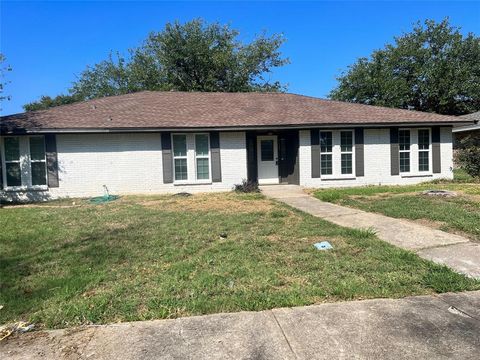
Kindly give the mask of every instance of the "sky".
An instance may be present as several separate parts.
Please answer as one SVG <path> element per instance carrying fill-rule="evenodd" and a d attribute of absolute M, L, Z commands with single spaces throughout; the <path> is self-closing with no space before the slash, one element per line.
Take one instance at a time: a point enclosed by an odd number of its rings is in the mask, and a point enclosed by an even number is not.
<path fill-rule="evenodd" d="M 303 2 L 299 1 L 227 2 L 180 1 L 176 2 L 150 1 L 143 2 L 115 1 L 54 1 L 44 2 L 4 1 L 0 3 L 0 50 L 6 57 L 13 71 L 7 73 L 8 84 L 5 88 L 5 94 L 11 96 L 11 100 L 1 103 L 2 115 L 23 112 L 22 105 L 36 100 L 42 95 L 54 96 L 67 91 L 71 84 L 87 65 L 92 65 L 106 58 L 111 51 L 119 51 L 126 54 L 128 49 L 139 45 L 151 31 L 161 31 L 167 22 L 184 22 L 196 18 L 203 18 L 209 22 L 227 23 L 240 31 L 240 40 L 247 42 L 265 30 L 267 34 L 282 33 L 287 41 L 281 49 L 283 55 L 291 60 L 291 64 L 275 70 L 271 78 L 286 84 L 289 92 L 325 98 L 336 85 L 336 77 L 359 57 L 363 57 L 393 41 L 393 37 L 409 31 L 417 20 L 433 19 L 439 21 L 448 16 L 452 25 L 462 28 L 462 33 L 472 32 L 480 36 L 480 1 L 465 2 L 461 1 L 351 1 Z"/>

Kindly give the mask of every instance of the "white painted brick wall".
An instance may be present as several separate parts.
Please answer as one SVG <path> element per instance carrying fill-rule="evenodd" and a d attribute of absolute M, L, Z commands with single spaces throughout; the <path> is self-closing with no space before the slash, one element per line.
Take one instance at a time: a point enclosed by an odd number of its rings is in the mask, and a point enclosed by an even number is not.
<path fill-rule="evenodd" d="M 442 172 L 439 174 L 431 174 L 431 176 L 411 177 L 394 176 L 390 175 L 390 134 L 389 129 L 365 129 L 364 133 L 365 169 L 365 176 L 352 179 L 324 179 L 311 177 L 311 163 L 310 130 L 305 130 L 300 131 L 300 147 L 299 151 L 300 173 L 300 185 L 307 187 L 337 187 L 388 184 L 393 185 L 412 184 L 440 178 L 452 179 L 453 175 L 452 168 L 453 164 L 452 141 L 452 135 L 451 128 L 445 127 L 441 129 L 441 155 L 442 159 L 441 168 Z"/>
<path fill-rule="evenodd" d="M 163 183 L 163 176 L 161 142 L 161 137 L 160 133 L 102 134 L 57 134 L 57 148 L 59 167 L 59 188 L 50 188 L 47 193 L 33 193 L 22 194 L 4 193 L 0 196 L 8 199 L 14 197 L 21 199 L 28 195 L 34 198 L 45 194 L 48 198 L 68 197 L 86 197 L 103 195 L 103 185 L 106 185 L 112 194 L 136 194 L 186 192 L 228 191 L 247 177 L 245 138 L 245 132 L 221 132 L 220 137 L 220 145 L 222 182 L 203 184 L 176 185 Z"/>

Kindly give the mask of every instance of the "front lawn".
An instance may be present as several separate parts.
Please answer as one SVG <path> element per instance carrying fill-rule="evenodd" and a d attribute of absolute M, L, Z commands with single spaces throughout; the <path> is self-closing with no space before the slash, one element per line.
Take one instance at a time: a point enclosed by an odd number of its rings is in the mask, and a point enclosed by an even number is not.
<path fill-rule="evenodd" d="M 229 193 L 181 197 L 169 196 L 127 197 L 102 205 L 93 205 L 84 200 L 50 202 L 37 206 L 22 206 L 0 209 L 0 305 L 0 323 L 23 319 L 48 327 L 65 327 L 80 324 L 152 319 L 244 310 L 259 310 L 277 307 L 302 305 L 331 301 L 383 297 L 400 297 L 408 295 L 480 289 L 480 283 L 379 240 L 369 232 L 342 228 L 264 198 L 260 195 L 244 195 Z M 325 252 L 314 249 L 313 243 L 329 239 L 335 249 Z"/>
<path fill-rule="evenodd" d="M 361 209 L 367 211 L 381 213 L 392 217 L 409 219 L 418 221 L 425 225 L 446 231 L 461 234 L 475 241 L 480 241 L 480 183 L 435 182 L 406 186 L 371 186 L 351 188 L 315 190 L 314 195 L 321 200 Z M 438 197 L 423 195 L 422 191 L 429 190 L 449 190 L 457 193 L 456 197 Z"/>

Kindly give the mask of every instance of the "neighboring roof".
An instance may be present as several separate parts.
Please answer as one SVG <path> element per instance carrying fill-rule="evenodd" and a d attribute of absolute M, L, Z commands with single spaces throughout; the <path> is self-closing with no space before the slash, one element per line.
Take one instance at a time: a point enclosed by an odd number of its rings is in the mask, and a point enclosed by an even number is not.
<path fill-rule="evenodd" d="M 477 112 L 461 116 L 459 117 L 470 121 L 473 121 L 475 123 L 472 125 L 460 126 L 454 127 L 452 131 L 456 133 L 459 132 L 464 132 L 480 130 L 480 111 Z"/>
<path fill-rule="evenodd" d="M 480 122 L 480 111 L 461 116 L 461 118 L 478 122 L 479 120 Z"/>
<path fill-rule="evenodd" d="M 11 115 L 1 117 L 1 132 L 77 131 L 112 130 L 179 129 L 206 128 L 239 128 L 276 127 L 371 124 L 457 123 L 466 121 L 459 118 L 421 112 L 327 100 L 299 95 L 283 93 L 218 93 L 145 91 L 125 95 L 106 97 L 73 104 L 60 106 L 49 109 Z"/>

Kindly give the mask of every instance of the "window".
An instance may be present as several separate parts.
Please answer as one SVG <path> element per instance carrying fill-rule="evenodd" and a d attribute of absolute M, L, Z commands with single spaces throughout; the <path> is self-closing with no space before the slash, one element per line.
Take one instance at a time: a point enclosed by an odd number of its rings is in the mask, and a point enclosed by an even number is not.
<path fill-rule="evenodd" d="M 175 181 L 188 180 L 187 155 L 187 140 L 186 135 L 173 135 L 173 149 L 174 169 Z"/>
<path fill-rule="evenodd" d="M 320 143 L 321 169 L 321 175 L 331 175 L 333 172 L 333 149 L 332 132 L 320 132 Z"/>
<path fill-rule="evenodd" d="M 4 183 L 7 188 L 23 187 L 26 188 L 47 186 L 46 156 L 45 145 L 45 141 L 43 136 L 24 136 L 20 137 L 5 137 L 3 140 L 3 152 L 4 157 L 3 161 L 4 167 L 2 172 L 4 175 Z"/>
<path fill-rule="evenodd" d="M 30 137 L 29 140 L 30 153 L 31 175 L 31 182 L 33 186 L 40 185 L 46 185 L 46 167 L 45 148 L 44 137 Z"/>
<path fill-rule="evenodd" d="M 400 172 L 410 172 L 410 130 L 399 130 L 399 139 L 400 161 Z"/>
<path fill-rule="evenodd" d="M 274 140 L 261 140 L 261 146 L 260 144 L 261 150 L 261 161 L 273 161 L 274 159 Z"/>
<path fill-rule="evenodd" d="M 6 182 L 6 186 L 11 187 L 20 186 L 22 185 L 21 172 L 20 149 L 20 141 L 19 137 L 8 137 L 4 139 L 5 166 Z"/>
<path fill-rule="evenodd" d="M 430 140 L 430 135 L 428 129 L 419 129 L 418 132 L 418 169 L 420 172 L 425 171 L 429 171 L 429 162 Z"/>
<path fill-rule="evenodd" d="M 195 134 L 195 147 L 196 169 L 196 178 L 199 180 L 208 180 L 210 177 L 209 165 L 210 161 L 209 156 L 209 138 L 208 134 Z"/>
<path fill-rule="evenodd" d="M 353 174 L 352 156 L 353 158 L 353 133 L 350 131 L 341 131 L 340 135 L 341 141 L 340 152 L 341 150 L 341 174 Z"/>

